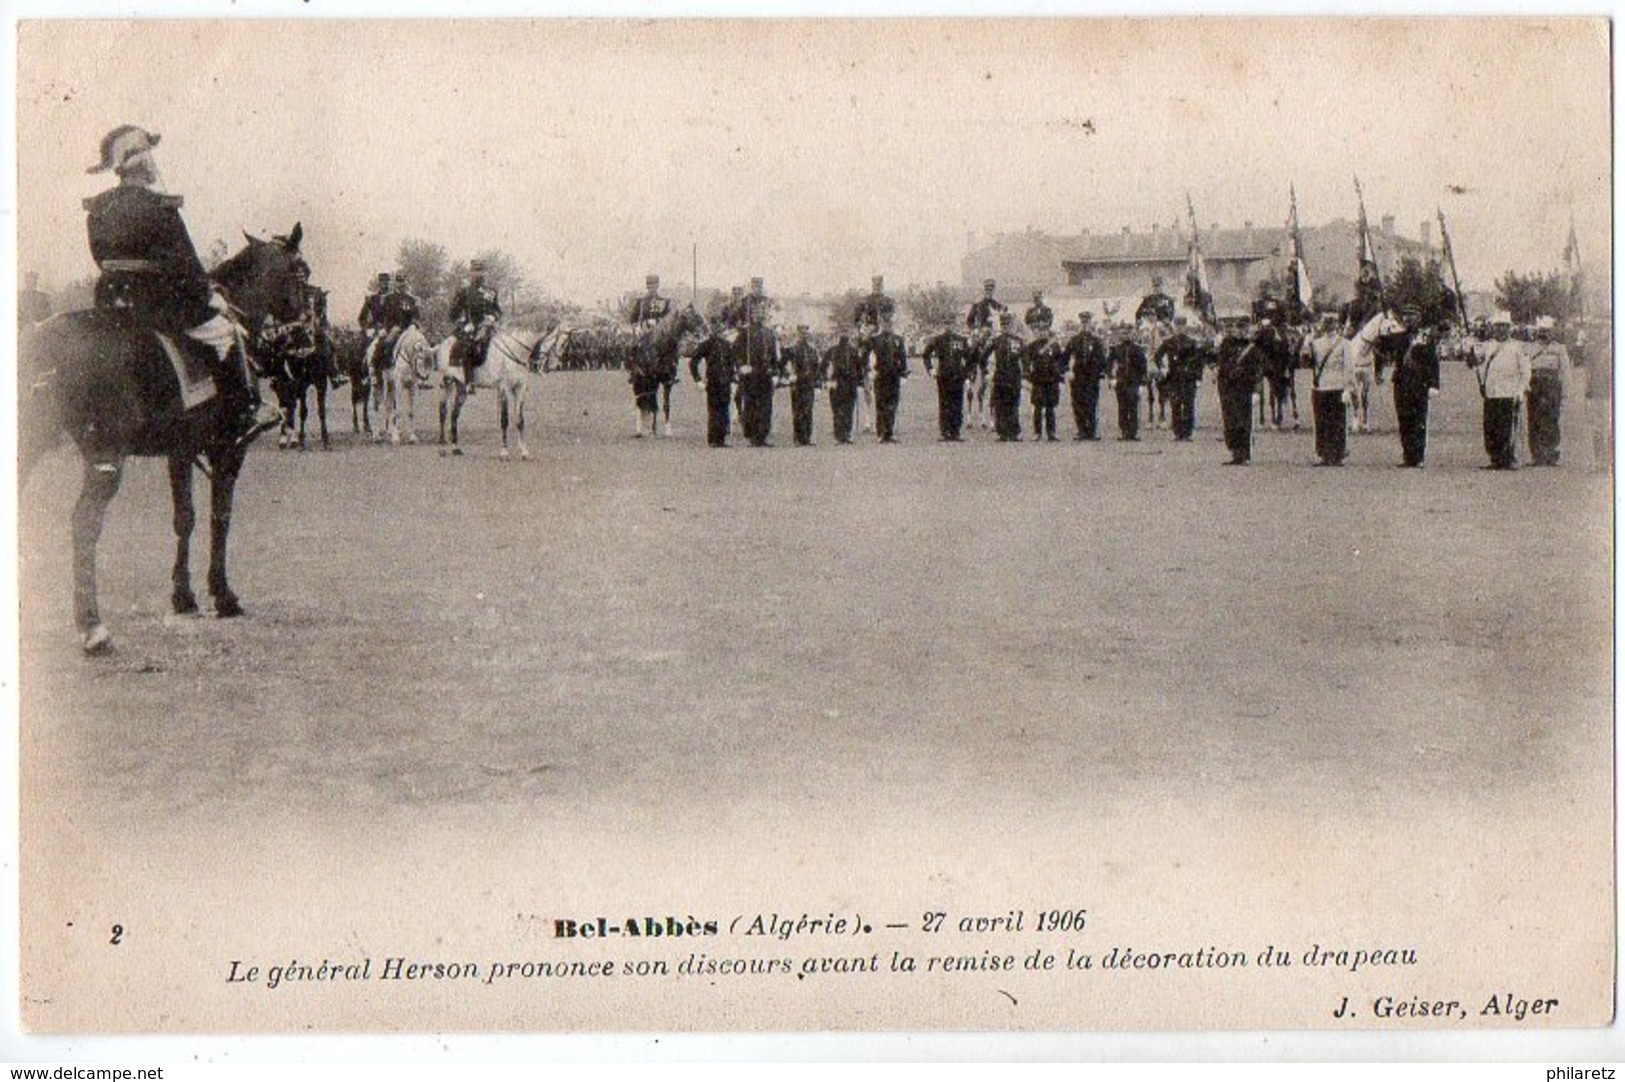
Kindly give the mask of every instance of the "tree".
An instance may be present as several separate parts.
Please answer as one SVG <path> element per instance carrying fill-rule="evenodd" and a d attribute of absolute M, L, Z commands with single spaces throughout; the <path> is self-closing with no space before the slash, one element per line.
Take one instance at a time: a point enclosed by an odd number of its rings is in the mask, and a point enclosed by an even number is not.
<path fill-rule="evenodd" d="M 829 315 L 830 330 L 837 335 L 854 333 L 856 328 L 856 316 L 858 307 L 868 295 L 865 291 L 854 289 L 848 289 L 837 298 L 830 308 Z"/>
<path fill-rule="evenodd" d="M 958 289 L 950 285 L 940 283 L 931 287 L 911 287 L 904 293 L 903 306 L 917 331 L 922 332 L 933 329 L 958 326 L 965 303 Z"/>
<path fill-rule="evenodd" d="M 1387 284 L 1387 306 L 1389 310 L 1400 314 L 1413 309 L 1420 314 L 1421 325 L 1443 327 L 1459 321 L 1459 309 L 1456 295 L 1445 283 L 1439 263 L 1435 260 L 1422 261 L 1413 256 L 1403 257 Z"/>
<path fill-rule="evenodd" d="M 1544 315 L 1562 322 L 1569 319 L 1579 311 L 1572 278 L 1557 272 L 1519 274 L 1509 270 L 1504 276 L 1495 282 L 1495 299 L 1497 306 L 1507 311 L 1515 323 L 1531 323 Z"/>

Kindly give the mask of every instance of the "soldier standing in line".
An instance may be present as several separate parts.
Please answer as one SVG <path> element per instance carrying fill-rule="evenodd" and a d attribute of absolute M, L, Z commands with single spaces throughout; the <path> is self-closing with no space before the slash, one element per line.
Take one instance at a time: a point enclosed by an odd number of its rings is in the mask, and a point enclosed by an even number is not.
<path fill-rule="evenodd" d="M 813 444 L 813 425 L 816 391 L 823 384 L 824 372 L 823 360 L 817 348 L 809 339 L 809 324 L 798 324 L 795 341 L 782 349 L 782 357 L 791 381 L 790 394 L 794 443 L 800 447 Z"/>
<path fill-rule="evenodd" d="M 1056 408 L 1059 402 L 1061 383 L 1065 380 L 1066 366 L 1064 351 L 1052 334 L 1048 323 L 1042 323 L 1035 327 L 1036 337 L 1024 348 L 1024 364 L 1031 390 L 1034 440 L 1056 441 Z"/>
<path fill-rule="evenodd" d="M 690 374 L 696 383 L 701 381 L 700 366 L 704 365 L 704 382 L 707 406 L 707 444 L 715 448 L 726 447 L 730 429 L 732 388 L 735 376 L 734 354 L 733 345 L 719 332 L 708 336 L 697 346 L 690 360 Z"/>
<path fill-rule="evenodd" d="M 1420 310 L 1408 308 L 1400 315 L 1408 330 L 1406 345 L 1392 373 L 1393 394 L 1402 452 L 1401 467 L 1421 468 L 1425 461 L 1429 400 L 1439 394 L 1440 376 L 1438 347 L 1433 327 L 1420 327 Z"/>
<path fill-rule="evenodd" d="M 855 408 L 860 388 L 864 382 L 867 366 L 867 355 L 852 343 L 848 334 L 842 333 L 825 354 L 825 365 L 831 384 L 829 397 L 833 418 L 834 439 L 840 444 L 849 444 L 852 438 Z"/>
<path fill-rule="evenodd" d="M 1537 319 L 1534 330 L 1534 344 L 1530 351 L 1530 383 L 1527 395 L 1528 438 L 1532 466 L 1559 466 L 1561 437 L 1561 411 L 1565 392 L 1572 379 L 1572 363 L 1567 348 L 1555 339 L 1555 322 L 1550 316 Z"/>
<path fill-rule="evenodd" d="M 1497 320 L 1492 323 L 1492 338 L 1477 355 L 1476 372 L 1483 400 L 1483 432 L 1485 449 L 1490 461 L 1486 469 L 1517 470 L 1516 428 L 1520 404 L 1528 389 L 1531 379 L 1529 352 L 1524 343 L 1512 338 L 1510 321 Z"/>
<path fill-rule="evenodd" d="M 964 413 L 965 386 L 971 357 L 971 346 L 969 339 L 948 326 L 927 341 L 922 354 L 923 362 L 927 373 L 936 379 L 939 404 L 939 440 L 947 442 L 961 442 Z"/>
<path fill-rule="evenodd" d="M 1066 344 L 1066 355 L 1071 364 L 1070 385 L 1072 406 L 1077 430 L 1075 440 L 1098 440 L 1098 406 L 1101 380 L 1105 377 L 1108 366 L 1105 347 L 1094 330 L 1092 312 L 1080 312 L 1081 329 Z"/>
<path fill-rule="evenodd" d="M 733 345 L 743 331 L 745 310 L 744 286 L 732 286 L 728 301 L 724 302 L 719 313 L 718 322 L 723 330 L 733 334 L 728 344 Z M 744 426 L 744 393 L 742 384 L 736 380 L 734 388 L 733 406 L 736 418 L 742 430 Z M 736 370 L 738 365 L 736 357 Z"/>
<path fill-rule="evenodd" d="M 1022 343 L 1013 333 L 1013 316 L 1006 310 L 998 315 L 1000 330 L 988 342 L 983 351 L 984 363 L 991 366 L 990 391 L 995 433 L 999 442 L 1018 442 L 1022 438 L 1019 415 L 1023 374 L 1021 361 Z"/>
<path fill-rule="evenodd" d="M 1115 390 L 1118 408 L 1119 441 L 1138 442 L 1138 411 L 1141 387 L 1149 376 L 1149 362 L 1143 349 L 1134 338 L 1129 327 L 1118 324 L 1112 331 L 1112 344 L 1108 352 L 1109 372 L 1109 383 Z"/>
<path fill-rule="evenodd" d="M 1351 371 L 1350 342 L 1340 334 L 1336 315 L 1326 314 L 1321 317 L 1318 329 L 1303 345 L 1312 373 L 1312 415 L 1315 433 L 1316 466 L 1343 467 L 1347 457 L 1347 410 Z"/>
<path fill-rule="evenodd" d="M 1244 465 L 1250 462 L 1252 434 L 1252 408 L 1257 397 L 1261 368 L 1258 351 L 1243 325 L 1224 331 L 1219 342 L 1216 381 L 1220 400 L 1225 442 L 1232 458 L 1225 464 Z"/>
<path fill-rule="evenodd" d="M 457 336 L 466 389 L 471 395 L 474 389 L 473 372 L 483 363 L 496 322 L 501 318 L 502 312 L 497 294 L 484 280 L 485 264 L 478 259 L 469 264 L 470 279 L 452 298 L 449 308 L 449 319 Z"/>
<path fill-rule="evenodd" d="M 1172 332 L 1157 349 L 1157 367 L 1166 373 L 1163 385 L 1169 402 L 1171 427 L 1177 442 L 1189 442 L 1194 432 L 1197 393 L 1205 366 L 1205 359 L 1199 343 L 1189 334 L 1185 317 L 1176 316 Z"/>
<path fill-rule="evenodd" d="M 881 331 L 871 339 L 868 352 L 872 357 L 876 416 L 875 423 L 877 437 L 881 443 L 896 443 L 897 414 L 900 402 L 902 381 L 908 377 L 907 351 L 904 339 L 892 330 L 891 319 L 883 316 Z"/>
<path fill-rule="evenodd" d="M 782 373 L 782 366 L 778 341 L 767 321 L 772 304 L 765 294 L 762 277 L 752 278 L 750 291 L 742 298 L 744 325 L 735 345 L 741 395 L 742 420 L 745 437 L 753 447 L 768 446 L 771 432 L 774 390 Z"/>

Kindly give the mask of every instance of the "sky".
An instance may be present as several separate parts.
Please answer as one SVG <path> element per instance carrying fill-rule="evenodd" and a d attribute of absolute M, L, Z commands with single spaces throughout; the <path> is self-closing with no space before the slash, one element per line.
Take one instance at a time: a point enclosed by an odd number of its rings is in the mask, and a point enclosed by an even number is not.
<path fill-rule="evenodd" d="M 1305 225 L 1355 215 L 1354 176 L 1359 174 L 1373 221 L 1391 213 L 1406 234 L 1444 209 L 1466 288 L 1487 288 L 1504 270 L 1556 269 L 1572 217 L 1584 256 L 1597 267 L 1609 260 L 1611 178 L 1609 53 L 1606 22 L 1593 20 L 808 20 L 504 21 L 24 21 L 17 40 L 17 264 L 55 286 L 91 273 L 80 201 L 109 183 L 87 173 L 103 133 L 128 121 L 162 134 L 158 157 L 166 187 L 181 194 L 196 246 L 304 225 L 306 254 L 339 315 L 358 307 L 370 275 L 392 267 L 401 240 L 417 237 L 445 244 L 453 261 L 493 246 L 514 254 L 534 288 L 588 305 L 635 289 L 653 271 L 680 297 L 697 266 L 700 287 L 723 288 L 760 274 L 775 294 L 862 289 L 877 272 L 891 284 L 957 282 L 969 238 L 1029 228 L 1068 234 L 1173 223 L 1192 197 L 1202 225 L 1281 224 L 1292 183 Z"/>

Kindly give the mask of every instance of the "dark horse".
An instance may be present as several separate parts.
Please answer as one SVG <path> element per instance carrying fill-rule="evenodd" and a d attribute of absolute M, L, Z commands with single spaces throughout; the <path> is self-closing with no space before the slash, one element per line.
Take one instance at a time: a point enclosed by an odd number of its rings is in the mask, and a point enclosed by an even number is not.
<path fill-rule="evenodd" d="M 297 447 L 305 450 L 310 392 L 314 389 L 322 449 L 330 449 L 326 414 L 329 381 L 333 373 L 333 348 L 327 316 L 326 292 L 311 285 L 306 292 L 306 303 L 303 317 L 292 323 L 274 324 L 262 334 L 260 355 L 282 415 L 278 446 L 288 448 L 295 443 L 295 415 L 297 411 Z"/>
<path fill-rule="evenodd" d="M 355 331 L 329 328 L 329 340 L 332 344 L 334 369 L 337 375 L 335 386 L 347 380 L 351 388 L 352 433 L 370 435 L 372 431 L 370 416 L 371 377 L 366 355 L 368 341 Z"/>
<path fill-rule="evenodd" d="M 650 434 L 670 435 L 670 400 L 672 387 L 677 381 L 680 368 L 679 355 L 682 337 L 688 333 L 709 333 L 704 317 L 691 305 L 670 312 L 637 337 L 632 346 L 627 364 L 629 377 L 638 411 L 637 437 L 643 437 L 646 422 Z M 663 420 L 663 427 L 657 431 L 656 420 Z"/>
<path fill-rule="evenodd" d="M 131 456 L 167 457 L 173 502 L 173 525 L 177 540 L 173 572 L 172 607 L 179 614 L 195 613 L 199 607 L 191 586 L 189 547 L 194 525 L 193 466 L 199 462 L 211 480 L 210 559 L 207 582 L 217 615 L 231 618 L 244 612 L 226 577 L 226 549 L 235 483 L 246 457 L 248 442 L 221 391 L 186 409 L 181 380 L 153 332 L 129 327 L 114 313 L 92 310 L 66 314 L 40 325 L 25 343 L 24 362 L 29 381 L 19 437 L 20 480 L 25 483 L 33 465 L 67 435 L 77 446 L 84 464 L 82 487 L 72 515 L 74 613 L 84 651 L 94 654 L 109 650 L 112 638 L 99 617 L 96 579 L 96 550 L 107 507 L 118 491 L 125 459 Z M 217 267 L 211 276 L 243 323 L 258 328 L 267 318 L 286 324 L 302 316 L 308 270 L 297 249 L 303 232 L 297 224 L 288 236 L 263 241 L 249 236 L 247 247 Z"/>

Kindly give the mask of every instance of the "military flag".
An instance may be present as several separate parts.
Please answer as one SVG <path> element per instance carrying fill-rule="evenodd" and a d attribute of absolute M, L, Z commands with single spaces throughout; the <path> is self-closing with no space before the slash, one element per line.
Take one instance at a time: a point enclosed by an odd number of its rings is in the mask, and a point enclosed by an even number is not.
<path fill-rule="evenodd" d="M 1184 302 L 1187 307 L 1199 313 L 1202 320 L 1211 325 L 1216 325 L 1213 296 L 1200 245 L 1200 237 L 1193 203 L 1187 193 L 1187 204 L 1192 231 L 1192 235 L 1188 250 L 1188 262 Z"/>
<path fill-rule="evenodd" d="M 1290 304 L 1290 317 L 1294 320 L 1300 319 L 1312 311 L 1313 289 L 1304 257 L 1302 239 L 1294 184 L 1290 188 L 1290 208 L 1287 226 L 1290 246 L 1290 264 L 1288 270 L 1288 293 Z"/>

